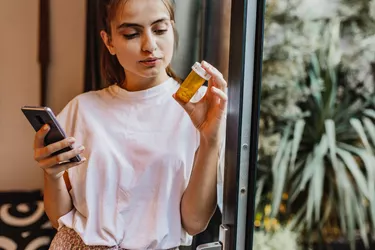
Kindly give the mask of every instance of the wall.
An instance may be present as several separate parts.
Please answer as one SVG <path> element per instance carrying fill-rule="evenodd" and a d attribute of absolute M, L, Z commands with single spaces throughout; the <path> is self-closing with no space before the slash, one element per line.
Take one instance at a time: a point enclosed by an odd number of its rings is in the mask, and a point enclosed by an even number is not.
<path fill-rule="evenodd" d="M 28 190 L 42 188 L 43 184 L 43 178 L 41 170 L 36 167 L 33 158 L 33 144 L 34 132 L 20 110 L 22 105 L 38 105 L 39 99 L 39 66 L 37 61 L 38 37 L 38 16 L 39 0 L 0 0 L 0 7 L 0 116 L 0 191 L 11 190 Z M 82 82 L 83 78 L 84 52 L 85 0 L 51 0 L 51 18 L 52 62 L 51 60 L 49 82 L 51 86 L 49 94 L 48 104 L 57 114 L 71 98 L 82 91 L 83 86 Z"/>
<path fill-rule="evenodd" d="M 179 41 L 179 45 L 174 55 L 172 62 L 172 66 L 177 75 L 183 78 L 185 78 L 191 70 L 191 66 L 193 65 L 195 61 L 200 59 L 199 57 L 200 29 L 200 24 L 201 20 L 200 15 L 202 14 L 200 8 L 201 6 L 200 1 L 194 0 L 186 0 L 184 1 L 176 1 L 176 28 L 178 32 Z"/>
<path fill-rule="evenodd" d="M 51 41 L 52 47 L 51 54 L 52 60 L 49 71 L 50 75 L 49 81 L 51 86 L 49 93 L 49 97 L 48 102 L 50 107 L 57 113 L 75 96 L 83 91 L 85 48 L 85 20 L 86 18 L 85 7 L 86 0 L 51 0 Z"/>

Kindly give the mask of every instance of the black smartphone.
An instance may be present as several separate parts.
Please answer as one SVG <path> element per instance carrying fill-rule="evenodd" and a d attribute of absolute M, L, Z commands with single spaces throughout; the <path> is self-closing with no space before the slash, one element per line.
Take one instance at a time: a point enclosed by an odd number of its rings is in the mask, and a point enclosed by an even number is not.
<path fill-rule="evenodd" d="M 44 141 L 44 145 L 46 146 L 53 143 L 60 141 L 66 138 L 66 134 L 59 124 L 55 115 L 52 110 L 48 107 L 32 106 L 24 106 L 20 108 L 36 132 L 38 131 L 46 124 L 50 125 L 50 130 L 46 136 Z M 54 156 L 71 150 L 74 148 L 71 145 L 58 151 L 50 155 Z M 80 162 L 82 158 L 78 155 L 70 159 L 70 162 Z"/>

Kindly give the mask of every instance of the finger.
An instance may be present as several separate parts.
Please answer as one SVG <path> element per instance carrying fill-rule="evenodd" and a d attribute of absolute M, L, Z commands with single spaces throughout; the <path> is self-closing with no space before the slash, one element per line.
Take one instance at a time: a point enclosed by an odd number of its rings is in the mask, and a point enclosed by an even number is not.
<path fill-rule="evenodd" d="M 223 111 L 227 110 L 226 109 L 226 105 L 228 100 L 228 98 L 227 94 L 223 91 L 215 87 L 212 87 L 211 89 L 212 93 L 220 99 L 219 106 L 219 108 Z"/>
<path fill-rule="evenodd" d="M 81 158 L 83 159 L 79 162 L 65 163 L 57 165 L 56 165 L 52 168 L 46 169 L 46 172 L 49 174 L 54 174 L 63 172 L 69 169 L 80 165 L 86 162 L 86 158 Z"/>
<path fill-rule="evenodd" d="M 220 89 L 224 89 L 227 87 L 227 83 L 224 78 L 221 72 L 215 68 L 215 67 L 208 63 L 204 61 L 202 61 L 202 66 L 212 77 L 213 82 L 214 80 L 215 85 L 219 87 Z"/>
<path fill-rule="evenodd" d="M 39 161 L 62 149 L 70 146 L 74 144 L 75 142 L 75 138 L 71 137 L 65 139 L 49 145 L 45 147 L 41 148 L 36 148 L 35 151 L 35 155 L 34 157 L 36 161 Z"/>
<path fill-rule="evenodd" d="M 203 60 L 201 64 L 204 69 L 212 76 L 214 76 L 218 78 L 223 78 L 223 76 L 221 72 L 212 65 L 209 63 L 205 61 L 204 62 Z"/>
<path fill-rule="evenodd" d="M 57 156 L 47 158 L 40 161 L 39 162 L 39 166 L 44 169 L 49 168 L 56 165 L 60 164 L 61 162 L 65 162 L 78 155 L 83 152 L 85 148 L 83 146 L 79 146 L 81 147 L 56 155 Z"/>
<path fill-rule="evenodd" d="M 48 133 L 50 128 L 48 124 L 46 124 L 35 134 L 34 141 L 34 147 L 35 149 L 39 148 L 43 148 L 44 146 L 44 141 L 45 137 Z"/>
<path fill-rule="evenodd" d="M 181 100 L 174 94 L 173 93 L 173 97 L 181 106 L 190 116 L 194 110 L 195 106 L 195 104 L 191 102 L 189 102 L 185 103 Z"/>

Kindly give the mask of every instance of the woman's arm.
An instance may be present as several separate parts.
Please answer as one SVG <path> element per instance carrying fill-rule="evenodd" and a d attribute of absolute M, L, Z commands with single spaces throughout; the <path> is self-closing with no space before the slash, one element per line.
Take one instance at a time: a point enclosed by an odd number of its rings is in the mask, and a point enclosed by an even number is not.
<path fill-rule="evenodd" d="M 191 235 L 195 235 L 205 230 L 216 208 L 217 202 L 217 169 L 219 157 L 219 146 L 215 144 L 211 144 L 202 140 L 200 146 L 196 153 L 194 165 L 188 186 L 183 195 L 181 203 L 181 212 L 182 224 L 185 230 Z"/>
<path fill-rule="evenodd" d="M 194 235 L 204 230 L 207 226 L 215 210 L 217 203 L 217 171 L 219 159 L 220 149 L 225 137 L 226 113 L 227 98 L 226 89 L 227 84 L 222 75 L 218 70 L 211 65 L 203 61 L 202 65 L 207 72 L 211 75 L 206 93 L 200 101 L 196 103 L 189 102 L 184 103 L 174 96 L 177 102 L 183 107 L 190 117 L 200 136 L 200 144 L 195 156 L 193 168 L 189 183 L 183 195 L 181 202 L 181 218 L 183 226 L 190 235 Z"/>
<path fill-rule="evenodd" d="M 44 141 L 45 137 L 49 131 L 50 127 L 46 125 L 35 134 L 34 145 L 34 159 L 38 162 L 38 166 L 44 171 L 44 208 L 46 213 L 50 220 L 53 227 L 58 228 L 58 219 L 69 212 L 73 207 L 72 201 L 68 190 L 71 188 L 68 176 L 66 171 L 71 168 L 78 166 L 85 162 L 86 158 L 82 158 L 82 162 L 75 163 L 77 162 L 60 164 L 61 162 L 65 162 L 84 151 L 84 147 L 80 147 L 54 156 L 52 156 L 53 153 L 72 145 L 76 140 L 73 138 L 67 138 L 61 141 L 45 146 L 44 145 Z"/>
<path fill-rule="evenodd" d="M 44 201 L 45 209 L 46 213 L 50 220 L 53 227 L 57 229 L 58 227 L 58 219 L 72 210 L 73 206 L 71 198 L 68 190 L 69 188 L 69 181 L 64 181 L 64 177 L 62 176 L 56 179 L 52 178 L 48 174 L 44 173 Z"/>

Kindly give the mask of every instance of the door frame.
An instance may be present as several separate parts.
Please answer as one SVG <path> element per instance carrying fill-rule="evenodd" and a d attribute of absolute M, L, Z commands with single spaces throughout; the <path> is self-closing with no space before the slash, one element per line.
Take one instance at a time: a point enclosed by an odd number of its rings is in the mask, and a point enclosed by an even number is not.
<path fill-rule="evenodd" d="M 228 229 L 228 235 L 226 236 L 224 249 L 247 250 L 252 249 L 253 241 L 255 188 L 258 147 L 258 136 L 261 82 L 262 70 L 262 62 L 264 19 L 265 0 L 232 0 L 231 15 L 230 49 L 228 79 L 228 106 L 225 163 L 222 224 Z"/>

